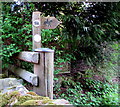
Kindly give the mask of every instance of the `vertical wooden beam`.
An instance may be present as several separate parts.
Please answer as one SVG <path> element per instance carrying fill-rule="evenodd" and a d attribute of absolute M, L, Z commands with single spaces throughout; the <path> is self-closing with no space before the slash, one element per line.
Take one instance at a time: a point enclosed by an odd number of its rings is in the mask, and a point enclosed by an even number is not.
<path fill-rule="evenodd" d="M 54 53 L 52 52 L 46 52 L 45 55 L 45 72 L 47 75 L 46 74 L 47 78 L 47 94 L 49 98 L 53 99 L 53 79 L 54 65 Z"/>
<path fill-rule="evenodd" d="M 46 94 L 47 90 L 45 86 L 45 78 L 44 65 L 44 53 L 39 53 L 40 57 L 39 62 L 39 64 L 34 64 L 34 74 L 36 74 L 37 75 L 39 79 L 38 80 L 38 86 L 37 87 L 33 87 L 34 92 L 35 92 L 39 95 L 43 96 L 47 96 L 47 92 Z"/>
<path fill-rule="evenodd" d="M 40 16 L 41 12 L 37 11 L 35 12 L 33 12 L 32 17 L 32 29 L 33 39 L 32 37 L 33 45 L 33 49 L 41 48 L 41 17 Z"/>
<path fill-rule="evenodd" d="M 34 92 L 35 92 L 40 95 L 43 96 L 50 97 L 48 98 L 53 99 L 53 79 L 54 63 L 54 50 L 53 50 L 46 48 L 38 48 L 40 49 L 35 49 L 35 52 L 39 52 L 40 54 L 40 59 L 39 64 L 34 64 L 34 74 L 35 74 L 39 77 L 39 81 L 38 85 L 39 83 L 38 87 L 35 87 L 33 88 Z"/>

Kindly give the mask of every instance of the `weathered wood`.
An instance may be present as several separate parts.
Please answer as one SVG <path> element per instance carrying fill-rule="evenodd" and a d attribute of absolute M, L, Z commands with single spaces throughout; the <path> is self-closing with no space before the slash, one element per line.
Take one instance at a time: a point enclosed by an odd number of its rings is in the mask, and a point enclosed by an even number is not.
<path fill-rule="evenodd" d="M 45 56 L 45 70 L 47 82 L 47 94 L 52 100 L 53 98 L 53 78 L 54 64 L 54 53 L 53 52 L 47 53 L 46 51 Z"/>
<path fill-rule="evenodd" d="M 15 57 L 21 60 L 26 61 L 32 63 L 38 63 L 39 59 L 39 53 L 37 52 L 32 52 L 25 51 L 21 52 Z"/>
<path fill-rule="evenodd" d="M 56 19 L 55 17 L 42 17 L 41 20 L 41 29 L 55 29 L 61 22 Z"/>
<path fill-rule="evenodd" d="M 39 78 L 39 85 L 38 87 L 34 87 L 34 88 L 33 90 L 38 94 L 42 96 L 46 96 L 52 99 L 53 99 L 53 74 L 54 66 L 53 62 L 54 58 L 54 51 L 49 49 L 42 48 L 38 50 L 37 48 L 37 52 L 40 52 L 40 63 L 38 64 L 34 64 L 34 74 L 36 74 Z"/>
<path fill-rule="evenodd" d="M 39 49 L 34 49 L 35 52 L 40 52 L 38 53 L 42 52 L 46 53 L 44 52 L 48 53 L 47 52 L 49 53 L 52 52 L 53 53 L 55 51 L 48 48 L 37 48 Z"/>
<path fill-rule="evenodd" d="M 17 67 L 13 65 L 9 65 L 9 66 L 8 70 L 19 76 L 28 82 L 35 86 L 38 86 L 38 76 L 34 74 L 23 69 Z"/>
<path fill-rule="evenodd" d="M 33 39 L 32 37 L 33 45 L 33 49 L 40 48 L 41 48 L 41 20 L 40 22 L 41 18 L 40 16 L 41 12 L 36 11 L 38 12 L 33 12 L 32 17 L 32 29 Z"/>
<path fill-rule="evenodd" d="M 34 74 L 36 74 L 39 78 L 39 80 L 38 87 L 33 87 L 34 92 L 35 92 L 39 95 L 43 96 L 47 96 L 47 88 L 45 86 L 46 83 L 44 69 L 44 53 L 40 53 L 40 63 L 38 64 L 34 64 Z"/>

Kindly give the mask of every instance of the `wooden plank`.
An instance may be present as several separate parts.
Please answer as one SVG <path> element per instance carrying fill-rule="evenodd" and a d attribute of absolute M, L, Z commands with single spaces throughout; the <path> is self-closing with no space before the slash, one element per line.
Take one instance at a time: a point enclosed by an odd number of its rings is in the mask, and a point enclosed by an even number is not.
<path fill-rule="evenodd" d="M 39 53 L 38 52 L 34 52 L 22 51 L 24 52 L 20 52 L 17 56 L 16 58 L 20 59 L 21 60 L 26 61 L 32 63 L 36 63 L 37 64 L 39 60 Z"/>
<path fill-rule="evenodd" d="M 38 94 L 42 96 L 45 96 L 51 98 L 49 99 L 53 99 L 53 77 L 54 63 L 53 65 L 54 61 L 54 51 L 46 48 L 43 48 L 39 49 L 38 51 L 38 49 L 35 51 L 40 52 L 40 63 L 38 64 L 34 64 L 34 74 L 38 75 L 39 79 L 39 85 L 38 87 L 34 87 L 33 90 Z"/>
<path fill-rule="evenodd" d="M 55 17 L 42 17 L 41 20 L 41 29 L 55 29 L 61 22 L 56 19 Z"/>
<path fill-rule="evenodd" d="M 33 49 L 40 48 L 41 48 L 41 17 L 40 16 L 41 12 L 37 11 L 35 12 L 33 12 L 32 17 L 32 32 L 33 36 L 32 40 L 33 42 Z"/>
<path fill-rule="evenodd" d="M 44 53 L 40 53 L 40 63 L 38 64 L 34 64 L 34 74 L 36 74 L 39 78 L 39 80 L 38 87 L 33 87 L 34 93 L 35 91 L 38 95 L 47 97 L 47 90 L 45 77 L 44 64 L 45 59 L 44 58 Z"/>
<path fill-rule="evenodd" d="M 8 70 L 12 72 L 18 76 L 19 76 L 28 82 L 35 86 L 38 86 L 38 76 L 34 74 L 23 69 L 17 67 L 13 65 L 9 65 L 9 66 Z"/>
<path fill-rule="evenodd" d="M 45 70 L 47 82 L 47 94 L 50 99 L 53 99 L 53 78 L 54 64 L 54 52 L 49 52 L 51 53 L 45 53 Z"/>

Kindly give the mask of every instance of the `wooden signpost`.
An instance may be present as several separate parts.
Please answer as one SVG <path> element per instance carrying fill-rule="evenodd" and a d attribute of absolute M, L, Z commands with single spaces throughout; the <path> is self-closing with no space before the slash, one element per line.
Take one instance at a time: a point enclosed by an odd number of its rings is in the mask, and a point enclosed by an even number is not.
<path fill-rule="evenodd" d="M 41 29 L 54 29 L 62 22 L 58 21 L 55 17 L 42 17 L 40 16 L 41 12 L 40 12 L 36 11 L 38 12 L 33 12 L 32 18 L 32 22 L 33 28 L 32 26 L 33 36 L 33 49 L 34 51 L 39 53 L 39 62 L 38 64 L 34 64 L 34 74 L 36 74 L 37 75 L 39 79 L 38 78 L 39 83 L 38 81 L 38 87 L 34 86 L 34 92 L 35 92 L 40 95 L 42 96 L 46 96 L 52 99 L 53 99 L 53 80 L 54 64 L 54 50 L 53 50 L 46 48 L 41 48 L 42 44 L 41 46 Z"/>
<path fill-rule="evenodd" d="M 33 36 L 32 40 L 33 38 L 33 49 L 40 48 L 41 48 L 41 20 L 40 22 L 41 18 L 40 16 L 41 12 L 33 12 L 32 19 L 32 26 L 33 24 L 32 30 Z"/>
<path fill-rule="evenodd" d="M 38 12 L 33 12 L 32 18 L 32 22 L 33 28 L 32 26 L 33 36 L 33 50 L 39 48 L 41 48 L 41 29 L 54 29 L 62 22 L 58 21 L 55 17 L 42 17 L 40 16 L 41 12 L 36 11 Z"/>

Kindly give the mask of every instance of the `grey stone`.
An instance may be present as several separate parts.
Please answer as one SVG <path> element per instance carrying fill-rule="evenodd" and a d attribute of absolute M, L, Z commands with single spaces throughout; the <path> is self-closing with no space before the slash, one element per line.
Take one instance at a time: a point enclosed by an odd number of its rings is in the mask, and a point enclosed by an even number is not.
<path fill-rule="evenodd" d="M 15 79 L 17 78 L 3 78 L 5 79 L 0 79 L 0 85 L 1 83 L 0 88 L 1 94 L 3 94 L 7 92 L 18 91 L 23 95 L 24 95 L 28 92 L 30 92 L 20 83 L 24 82 L 20 79 L 20 80 Z"/>

